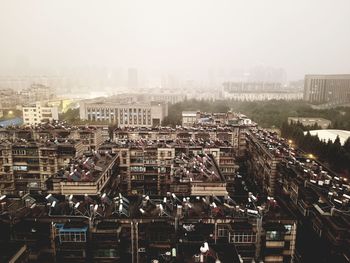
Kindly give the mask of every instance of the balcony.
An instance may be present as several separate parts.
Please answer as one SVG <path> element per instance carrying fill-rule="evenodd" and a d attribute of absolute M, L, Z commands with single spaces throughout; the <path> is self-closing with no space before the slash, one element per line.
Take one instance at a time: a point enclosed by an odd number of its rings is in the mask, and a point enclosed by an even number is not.
<path fill-rule="evenodd" d="M 266 248 L 283 248 L 285 244 L 285 242 L 283 241 L 266 241 Z"/>

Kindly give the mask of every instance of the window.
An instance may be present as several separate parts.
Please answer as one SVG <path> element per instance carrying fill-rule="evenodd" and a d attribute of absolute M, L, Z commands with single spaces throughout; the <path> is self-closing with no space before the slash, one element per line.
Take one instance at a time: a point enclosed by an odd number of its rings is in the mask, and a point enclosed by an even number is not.
<path fill-rule="evenodd" d="M 14 164 L 13 169 L 15 171 L 27 171 L 27 166 L 15 166 Z"/>
<path fill-rule="evenodd" d="M 230 243 L 255 243 L 256 241 L 256 234 L 253 232 L 234 232 L 232 236 L 230 233 Z"/>
<path fill-rule="evenodd" d="M 78 232 L 60 232 L 59 237 L 61 243 L 64 242 L 86 242 L 86 232 L 80 232 L 76 231 Z"/>
<path fill-rule="evenodd" d="M 112 258 L 117 257 L 117 253 L 116 249 L 98 249 L 95 253 L 95 257 Z"/>
<path fill-rule="evenodd" d="M 266 240 L 282 240 L 284 238 L 282 233 L 277 231 L 266 231 Z"/>
<path fill-rule="evenodd" d="M 142 166 L 131 166 L 130 169 L 131 172 L 144 172 L 144 167 Z"/>
<path fill-rule="evenodd" d="M 143 174 L 139 174 L 137 175 L 132 175 L 131 180 L 143 181 L 144 179 L 144 175 Z"/>
<path fill-rule="evenodd" d="M 219 239 L 221 237 L 227 237 L 228 235 L 228 230 L 226 226 L 218 226 L 218 235 Z"/>
<path fill-rule="evenodd" d="M 286 234 L 290 234 L 292 229 L 292 225 L 286 225 L 284 226 L 286 230 Z"/>

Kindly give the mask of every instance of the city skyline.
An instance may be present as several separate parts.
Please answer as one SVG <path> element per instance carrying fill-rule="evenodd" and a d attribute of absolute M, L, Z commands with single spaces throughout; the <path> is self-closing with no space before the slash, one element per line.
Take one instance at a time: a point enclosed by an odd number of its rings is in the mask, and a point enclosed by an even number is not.
<path fill-rule="evenodd" d="M 38 0 L 22 3 L 19 9 L 17 1 L 2 3 L 0 31 L 2 38 L 0 54 L 2 58 L 0 64 L 2 72 L 10 71 L 19 72 L 30 69 L 34 70 L 58 72 L 62 69 L 68 69 L 80 67 L 133 68 L 170 71 L 183 70 L 193 79 L 205 79 L 209 68 L 217 70 L 247 69 L 257 66 L 284 68 L 288 75 L 288 80 L 302 79 L 305 74 L 318 74 L 349 73 L 350 63 L 347 59 L 350 40 L 347 33 L 349 23 L 346 10 L 350 8 L 349 1 L 289 1 L 279 2 L 271 0 L 267 1 L 223 1 L 219 4 L 208 1 L 178 1 L 174 3 L 163 1 L 149 1 L 145 3 L 110 1 L 100 4 L 83 1 L 63 1 L 52 3 Z"/>

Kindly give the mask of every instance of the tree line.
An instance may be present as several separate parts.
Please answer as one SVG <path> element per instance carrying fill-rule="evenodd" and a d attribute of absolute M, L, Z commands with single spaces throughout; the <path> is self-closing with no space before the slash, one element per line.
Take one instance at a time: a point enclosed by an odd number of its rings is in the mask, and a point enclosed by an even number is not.
<path fill-rule="evenodd" d="M 332 126 L 329 128 L 350 130 L 350 107 L 341 107 L 330 109 L 324 109 L 320 110 L 312 108 L 310 104 L 300 100 L 296 101 L 275 100 L 265 101 L 246 101 L 224 100 L 218 100 L 214 101 L 210 100 L 199 100 L 193 99 L 169 105 L 169 114 L 162 124 L 172 126 L 181 125 L 181 115 L 182 111 L 194 111 L 198 110 L 206 112 L 226 112 L 230 110 L 244 114 L 259 124 L 259 126 L 266 128 L 281 128 L 283 123 L 287 120 L 288 117 L 315 117 L 328 119 L 332 121 Z"/>

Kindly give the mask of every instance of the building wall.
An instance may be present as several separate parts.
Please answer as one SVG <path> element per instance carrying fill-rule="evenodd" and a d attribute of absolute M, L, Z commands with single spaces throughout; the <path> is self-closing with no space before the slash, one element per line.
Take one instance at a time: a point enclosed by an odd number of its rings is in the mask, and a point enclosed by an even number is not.
<path fill-rule="evenodd" d="M 128 139 L 133 140 L 145 139 L 154 140 L 171 140 L 180 139 L 185 142 L 191 139 L 195 140 L 204 136 L 213 140 L 217 139 L 227 141 L 231 143 L 234 152 L 237 156 L 241 156 L 245 154 L 246 148 L 246 126 L 238 126 L 234 127 L 231 127 L 230 131 L 222 131 L 224 132 L 216 131 L 209 132 L 207 131 L 180 131 L 182 130 L 168 131 L 169 132 L 154 130 L 156 131 L 139 131 L 117 130 L 113 133 L 113 139 L 116 143 L 120 140 Z"/>
<path fill-rule="evenodd" d="M 276 156 L 270 152 L 268 148 L 266 148 L 264 144 L 260 143 L 258 139 L 251 132 L 247 137 L 247 151 L 249 156 L 249 160 L 247 162 L 248 166 L 248 170 L 255 179 L 258 185 L 270 196 L 274 196 L 276 189 L 276 182 L 278 175 L 277 165 L 281 162 L 281 158 Z"/>
<path fill-rule="evenodd" d="M 105 121 L 109 123 L 116 123 L 120 127 L 151 127 L 156 125 L 160 125 L 163 120 L 168 114 L 168 109 L 167 104 L 162 103 L 140 104 L 129 104 L 125 105 L 108 103 L 109 104 L 89 103 L 80 103 L 80 117 L 82 120 L 97 121 Z"/>
<path fill-rule="evenodd" d="M 38 101 L 35 105 L 31 106 L 27 106 L 23 107 L 22 111 L 23 113 L 23 120 L 25 125 L 34 125 L 39 124 L 43 122 L 50 122 L 54 120 L 58 120 L 58 111 L 57 107 L 47 107 L 43 105 L 39 102 Z"/>
<path fill-rule="evenodd" d="M 38 143 L 18 144 L 0 144 L 0 190 L 8 193 L 21 191 L 26 192 L 29 190 L 33 191 L 46 190 L 46 180 L 58 172 L 58 170 L 66 166 L 67 163 L 79 153 L 82 144 L 80 142 L 75 145 L 65 146 L 70 148 L 70 150 L 62 152 L 58 149 L 61 149 L 55 145 L 47 146 Z"/>
<path fill-rule="evenodd" d="M 305 75 L 304 92 L 304 100 L 316 104 L 337 104 L 350 103 L 350 74 L 346 75 Z"/>

